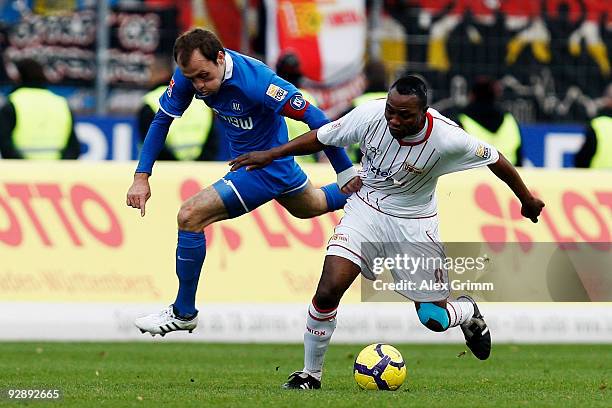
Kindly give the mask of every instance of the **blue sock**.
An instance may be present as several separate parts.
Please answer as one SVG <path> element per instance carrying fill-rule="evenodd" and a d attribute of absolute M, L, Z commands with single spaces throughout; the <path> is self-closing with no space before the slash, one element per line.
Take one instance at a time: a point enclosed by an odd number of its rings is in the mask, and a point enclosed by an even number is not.
<path fill-rule="evenodd" d="M 334 211 L 343 208 L 349 195 L 342 193 L 336 182 L 322 187 L 321 188 L 325 194 L 327 205 L 328 211 Z"/>
<path fill-rule="evenodd" d="M 174 305 L 175 312 L 180 316 L 187 316 L 197 313 L 195 306 L 195 297 L 200 274 L 205 256 L 206 252 L 206 244 L 204 232 L 191 232 L 180 230 L 178 232 L 178 240 L 176 252 L 176 272 L 179 282 L 179 287 L 177 296 Z"/>

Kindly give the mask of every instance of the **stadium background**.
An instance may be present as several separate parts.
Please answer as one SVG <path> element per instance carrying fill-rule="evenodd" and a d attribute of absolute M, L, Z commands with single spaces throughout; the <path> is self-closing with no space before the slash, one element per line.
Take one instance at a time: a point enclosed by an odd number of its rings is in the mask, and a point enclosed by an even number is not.
<path fill-rule="evenodd" d="M 499 79 L 503 87 L 503 104 L 520 120 L 526 162 L 521 174 L 547 204 L 541 223 L 534 225 L 517 215 L 517 204 L 509 190 L 485 170 L 443 177 L 439 186 L 442 237 L 445 241 L 538 241 L 542 242 L 595 241 L 610 242 L 612 219 L 612 178 L 609 172 L 569 169 L 584 137 L 584 124 L 596 113 L 611 77 L 608 50 L 612 44 L 612 6 L 606 1 L 581 0 L 511 1 L 363 1 L 341 0 L 330 2 L 271 0 L 261 1 L 29 1 L 2 1 L 0 13 L 3 62 L 0 67 L 0 88 L 5 95 L 12 87 L 15 60 L 33 56 L 45 64 L 50 89 L 67 97 L 76 114 L 76 130 L 84 152 L 77 162 L 46 163 L 0 160 L 0 305 L 2 309 L 0 340 L 84 339 L 91 340 L 149 340 L 132 327 L 133 318 L 167 303 L 176 292 L 174 269 L 175 212 L 182 200 L 217 179 L 228 169 L 224 163 L 158 163 L 152 181 L 153 196 L 144 219 L 124 205 L 139 146 L 134 114 L 143 96 L 154 55 L 169 55 L 176 35 L 195 24 L 217 31 L 226 47 L 245 52 L 273 64 L 281 51 L 290 47 L 301 54 L 309 81 L 306 86 L 332 118 L 344 111 L 363 90 L 362 66 L 366 59 L 382 58 L 392 79 L 405 69 L 423 74 L 430 86 L 432 106 L 446 112 L 466 105 L 468 85 L 475 75 L 487 74 Z M 234 342 L 301 342 L 304 310 L 311 297 L 320 272 L 326 242 L 341 213 L 297 221 L 276 204 L 269 204 L 246 216 L 212 226 L 207 232 L 209 251 L 197 297 L 203 323 L 195 334 L 174 333 L 174 339 Z M 483 307 L 497 342 L 612 342 L 612 306 L 604 302 L 567 303 L 557 302 L 527 303 L 488 303 Z M 440 335 L 424 331 L 409 304 L 361 303 L 357 286 L 345 297 L 334 342 L 460 342 L 458 330 Z M 327 183 L 335 177 L 327 164 L 305 166 L 315 185 Z M 227 149 L 221 149 L 218 160 L 227 159 Z"/>

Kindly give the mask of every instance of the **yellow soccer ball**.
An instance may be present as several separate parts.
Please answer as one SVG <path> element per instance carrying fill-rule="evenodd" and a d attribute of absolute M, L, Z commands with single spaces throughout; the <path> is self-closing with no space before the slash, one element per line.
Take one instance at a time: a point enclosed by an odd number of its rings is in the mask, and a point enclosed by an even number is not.
<path fill-rule="evenodd" d="M 354 377 L 357 383 L 362 389 L 371 390 L 397 390 L 403 383 L 406 377 L 406 367 L 402 356 L 398 350 L 391 345 L 378 343 L 365 347 L 359 354 L 355 360 L 354 367 Z"/>

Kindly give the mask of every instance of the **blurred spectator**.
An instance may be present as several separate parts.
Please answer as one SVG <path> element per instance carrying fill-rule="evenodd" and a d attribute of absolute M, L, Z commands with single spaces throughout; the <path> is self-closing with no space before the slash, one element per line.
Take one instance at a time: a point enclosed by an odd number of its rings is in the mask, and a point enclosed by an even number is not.
<path fill-rule="evenodd" d="M 575 166 L 582 168 L 612 168 L 612 83 L 607 88 L 603 98 L 603 104 L 597 115 L 587 124 L 585 132 L 585 141 L 582 147 L 575 157 Z"/>
<path fill-rule="evenodd" d="M 303 77 L 300 60 L 298 56 L 291 52 L 286 52 L 279 57 L 276 66 L 276 74 L 296 87 L 302 95 L 302 97 L 317 108 L 317 100 L 308 92 L 300 87 Z M 290 141 L 310 130 L 306 123 L 285 117 L 285 121 L 288 129 L 288 135 Z M 295 160 L 301 163 L 318 161 L 318 155 L 309 155 L 305 156 L 296 156 Z"/>
<path fill-rule="evenodd" d="M 470 103 L 458 114 L 458 121 L 465 131 L 483 141 L 492 145 L 499 151 L 513 164 L 517 166 L 522 165 L 521 142 L 521 136 L 520 129 L 516 120 L 511 113 L 503 110 L 497 103 L 500 94 L 500 90 L 497 82 L 490 77 L 478 77 L 474 83 L 470 92 Z"/>
<path fill-rule="evenodd" d="M 180 118 L 174 120 L 171 124 L 165 144 L 158 158 L 160 160 L 188 161 L 192 160 L 203 161 L 215 160 L 219 143 L 219 139 L 213 130 L 213 112 L 209 107 L 200 103 L 196 104 L 191 103 Z M 159 108 L 159 98 L 167 89 L 172 77 L 173 69 L 171 56 L 157 56 L 153 65 L 150 82 L 151 86 L 150 90 L 144 95 L 142 105 L 137 115 L 140 138 L 143 142 L 154 116 Z"/>
<path fill-rule="evenodd" d="M 386 98 L 388 89 L 387 75 L 385 66 L 383 62 L 376 60 L 374 61 L 369 61 L 364 68 L 364 74 L 366 83 L 366 87 L 364 92 L 361 96 L 357 97 L 353 100 L 353 108 L 365 102 L 376 99 Z"/>
<path fill-rule="evenodd" d="M 41 65 L 33 59 L 24 59 L 15 63 L 19 74 L 19 85 L 7 96 L 7 102 L 0 110 L 0 153 L 4 159 L 77 159 L 80 154 L 80 144 L 74 131 L 73 115 L 65 98 L 57 95 L 45 88 L 46 79 Z"/>
<path fill-rule="evenodd" d="M 387 97 L 388 85 L 386 69 L 384 63 L 377 60 L 367 62 L 364 68 L 364 74 L 366 85 L 365 90 L 363 94 L 353 99 L 352 104 L 352 108 L 356 107 L 366 102 Z M 361 152 L 359 144 L 356 144 L 347 148 L 349 156 L 354 163 L 360 163 L 363 153 Z"/>

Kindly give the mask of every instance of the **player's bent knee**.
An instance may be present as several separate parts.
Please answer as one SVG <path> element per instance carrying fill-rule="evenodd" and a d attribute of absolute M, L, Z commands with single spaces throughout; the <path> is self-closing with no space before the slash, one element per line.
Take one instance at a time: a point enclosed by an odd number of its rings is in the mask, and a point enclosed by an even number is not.
<path fill-rule="evenodd" d="M 202 209 L 197 209 L 195 205 L 189 201 L 185 201 L 187 202 L 183 203 L 178 213 L 177 218 L 178 229 L 180 230 L 196 232 L 201 230 L 212 222 L 208 217 L 202 215 Z"/>
<path fill-rule="evenodd" d="M 444 308 L 433 303 L 420 303 L 417 307 L 417 314 L 421 323 L 430 330 L 437 332 L 442 332 L 448 329 L 450 322 L 448 311 Z"/>

